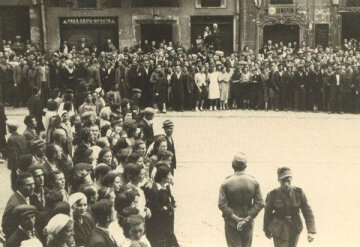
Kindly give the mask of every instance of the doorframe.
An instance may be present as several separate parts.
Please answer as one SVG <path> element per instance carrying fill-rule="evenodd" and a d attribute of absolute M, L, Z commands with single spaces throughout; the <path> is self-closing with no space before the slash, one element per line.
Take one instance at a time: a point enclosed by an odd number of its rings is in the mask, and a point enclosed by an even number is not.
<path fill-rule="evenodd" d="M 170 18 L 164 17 L 158 17 L 154 18 L 153 16 L 133 16 L 132 18 L 133 34 L 133 41 L 137 44 L 141 44 L 141 25 L 144 24 L 171 24 L 172 26 L 172 40 L 174 43 L 181 40 L 181 35 L 179 29 L 179 17 L 168 17 Z"/>

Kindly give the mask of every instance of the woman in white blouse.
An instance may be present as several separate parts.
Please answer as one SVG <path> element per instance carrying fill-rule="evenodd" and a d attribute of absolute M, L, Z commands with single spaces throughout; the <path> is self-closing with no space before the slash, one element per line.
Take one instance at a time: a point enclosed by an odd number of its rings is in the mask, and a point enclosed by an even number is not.
<path fill-rule="evenodd" d="M 217 102 L 220 97 L 220 91 L 219 87 L 218 78 L 219 73 L 214 65 L 212 65 L 209 71 L 208 77 L 209 83 L 209 93 L 208 98 L 210 101 L 210 109 L 208 110 L 212 110 L 216 111 L 217 109 Z"/>

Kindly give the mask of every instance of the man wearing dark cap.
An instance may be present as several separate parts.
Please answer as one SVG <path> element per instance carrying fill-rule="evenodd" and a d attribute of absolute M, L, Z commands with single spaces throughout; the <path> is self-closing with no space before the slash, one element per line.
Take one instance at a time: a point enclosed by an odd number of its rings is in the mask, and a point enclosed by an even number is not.
<path fill-rule="evenodd" d="M 140 120 L 138 125 L 142 130 L 144 135 L 144 139 L 147 147 L 153 142 L 154 137 L 153 122 L 152 123 L 155 114 L 155 110 L 152 108 L 149 107 L 145 108 L 143 113 L 144 115 L 144 117 Z"/>
<path fill-rule="evenodd" d="M 35 206 L 24 204 L 22 205 L 16 206 L 13 211 L 13 215 L 17 220 L 19 222 L 19 226 L 11 236 L 6 242 L 6 247 L 19 247 L 23 241 L 31 239 L 35 239 L 34 238 L 38 240 L 38 245 L 36 246 L 41 246 L 41 243 L 39 239 L 35 230 L 35 215 L 37 211 Z"/>
<path fill-rule="evenodd" d="M 30 142 L 33 140 L 38 138 L 38 135 L 36 130 L 37 126 L 37 121 L 35 117 L 31 115 L 29 115 L 24 118 L 24 123 L 26 126 L 26 128 L 23 134 L 28 142 L 29 147 L 30 149 Z"/>
<path fill-rule="evenodd" d="M 46 163 L 45 152 L 45 143 L 43 140 L 39 139 L 34 139 L 30 144 L 30 149 L 33 159 L 32 159 L 34 164 L 37 164 L 42 166 Z"/>
<path fill-rule="evenodd" d="M 251 176 L 244 172 L 247 166 L 247 159 L 245 153 L 238 153 L 233 157 L 232 166 L 234 170 L 234 174 L 226 178 L 220 189 L 218 205 L 219 208 L 222 212 L 225 222 L 225 235 L 228 247 L 251 247 L 252 243 L 252 239 L 254 219 L 264 206 L 259 183 Z"/>
<path fill-rule="evenodd" d="M 24 204 L 30 205 L 30 201 L 29 199 L 30 195 L 34 193 L 34 180 L 31 173 L 25 172 L 19 174 L 16 180 L 17 185 L 17 189 L 9 199 L 6 206 L 2 220 L 2 228 L 7 240 L 11 235 L 17 228 L 19 223 L 12 215 L 13 210 L 16 206 Z"/>
<path fill-rule="evenodd" d="M 314 216 L 312 210 L 302 189 L 291 185 L 292 177 L 292 171 L 287 167 L 278 168 L 277 174 L 280 187 L 269 192 L 266 198 L 266 205 L 265 209 L 263 229 L 267 238 L 273 238 L 274 246 L 277 247 L 296 247 L 301 232 L 303 228 L 302 220 L 299 213 L 300 209 L 305 219 L 308 235 L 308 241 L 311 242 L 314 240 L 314 235 L 316 232 Z"/>
<path fill-rule="evenodd" d="M 171 152 L 172 152 L 173 156 L 171 162 L 171 167 L 172 175 L 174 175 L 174 171 L 176 168 L 176 162 L 175 145 L 172 137 L 174 129 L 174 123 L 170 120 L 165 120 L 163 123 L 163 127 L 165 134 L 167 142 L 167 150 Z"/>
<path fill-rule="evenodd" d="M 135 106 L 133 105 L 140 106 L 140 101 L 142 92 L 141 90 L 137 88 L 133 88 L 133 97 L 131 98 L 129 104 L 130 102 L 130 106 Z"/>
<path fill-rule="evenodd" d="M 332 75 L 331 82 L 331 90 L 330 94 L 331 100 L 331 111 L 340 113 L 343 111 L 342 102 L 343 81 L 343 79 L 342 69 L 339 65 L 336 69 L 336 72 Z"/>
<path fill-rule="evenodd" d="M 91 207 L 93 215 L 94 221 L 96 222 L 96 226 L 92 233 L 91 238 L 89 242 L 88 247 L 117 247 L 114 237 L 110 233 L 108 229 L 109 225 L 111 221 L 112 209 L 112 201 L 109 199 L 102 199 L 96 203 Z"/>

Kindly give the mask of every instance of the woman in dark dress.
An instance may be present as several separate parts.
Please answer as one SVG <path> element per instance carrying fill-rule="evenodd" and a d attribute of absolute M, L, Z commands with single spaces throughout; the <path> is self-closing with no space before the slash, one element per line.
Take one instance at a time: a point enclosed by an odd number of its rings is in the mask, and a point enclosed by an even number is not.
<path fill-rule="evenodd" d="M 75 242 L 77 247 L 87 246 L 89 241 L 91 237 L 92 232 L 95 227 L 95 223 L 91 217 L 87 212 L 88 207 L 87 206 L 87 198 L 82 192 L 78 192 L 71 195 L 69 199 L 69 203 L 72 209 L 73 214 L 74 228 L 74 236 Z"/>
<path fill-rule="evenodd" d="M 160 166 L 157 170 L 155 177 L 155 181 L 152 187 L 147 194 L 147 202 L 146 206 L 150 209 L 152 214 L 151 218 L 147 222 L 147 237 L 150 242 L 152 247 L 175 247 L 179 246 L 176 237 L 174 233 L 174 207 L 175 207 L 172 195 L 168 185 L 171 180 L 171 169 L 166 166 Z"/>

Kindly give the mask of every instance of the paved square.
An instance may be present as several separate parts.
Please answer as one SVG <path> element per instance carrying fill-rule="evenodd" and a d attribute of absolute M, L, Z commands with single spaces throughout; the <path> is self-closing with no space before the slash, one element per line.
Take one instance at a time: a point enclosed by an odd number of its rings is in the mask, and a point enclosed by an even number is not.
<path fill-rule="evenodd" d="M 234 152 L 241 151 L 247 153 L 249 160 L 247 172 L 255 176 L 260 183 L 264 199 L 269 191 L 277 186 L 276 169 L 285 165 L 291 167 L 294 173 L 293 184 L 303 188 L 314 211 L 318 233 L 315 240 L 311 245 L 306 242 L 306 230 L 302 235 L 298 246 L 329 247 L 360 247 L 360 215 L 359 211 L 360 203 L 360 115 L 331 115 L 319 113 L 266 112 L 244 111 L 228 111 L 224 112 L 174 113 L 158 115 L 154 122 L 156 134 L 161 132 L 161 123 L 166 119 L 172 119 L 175 124 L 174 139 L 176 146 L 178 165 L 175 175 L 174 192 L 178 207 L 175 216 L 177 236 L 181 245 L 185 247 L 226 247 L 221 212 L 217 209 L 218 189 L 224 178 L 232 173 L 231 162 Z M 10 193 L 9 172 L 1 164 L 0 171 L 3 177 L 0 181 L 0 210 L 1 216 Z M 272 246 L 272 242 L 264 237 L 262 230 L 263 210 L 256 219 L 254 234 L 253 246 L 258 247 Z M 9 117 L 22 121 L 25 113 L 21 111 L 8 111 L 7 114 L 17 114 Z"/>

